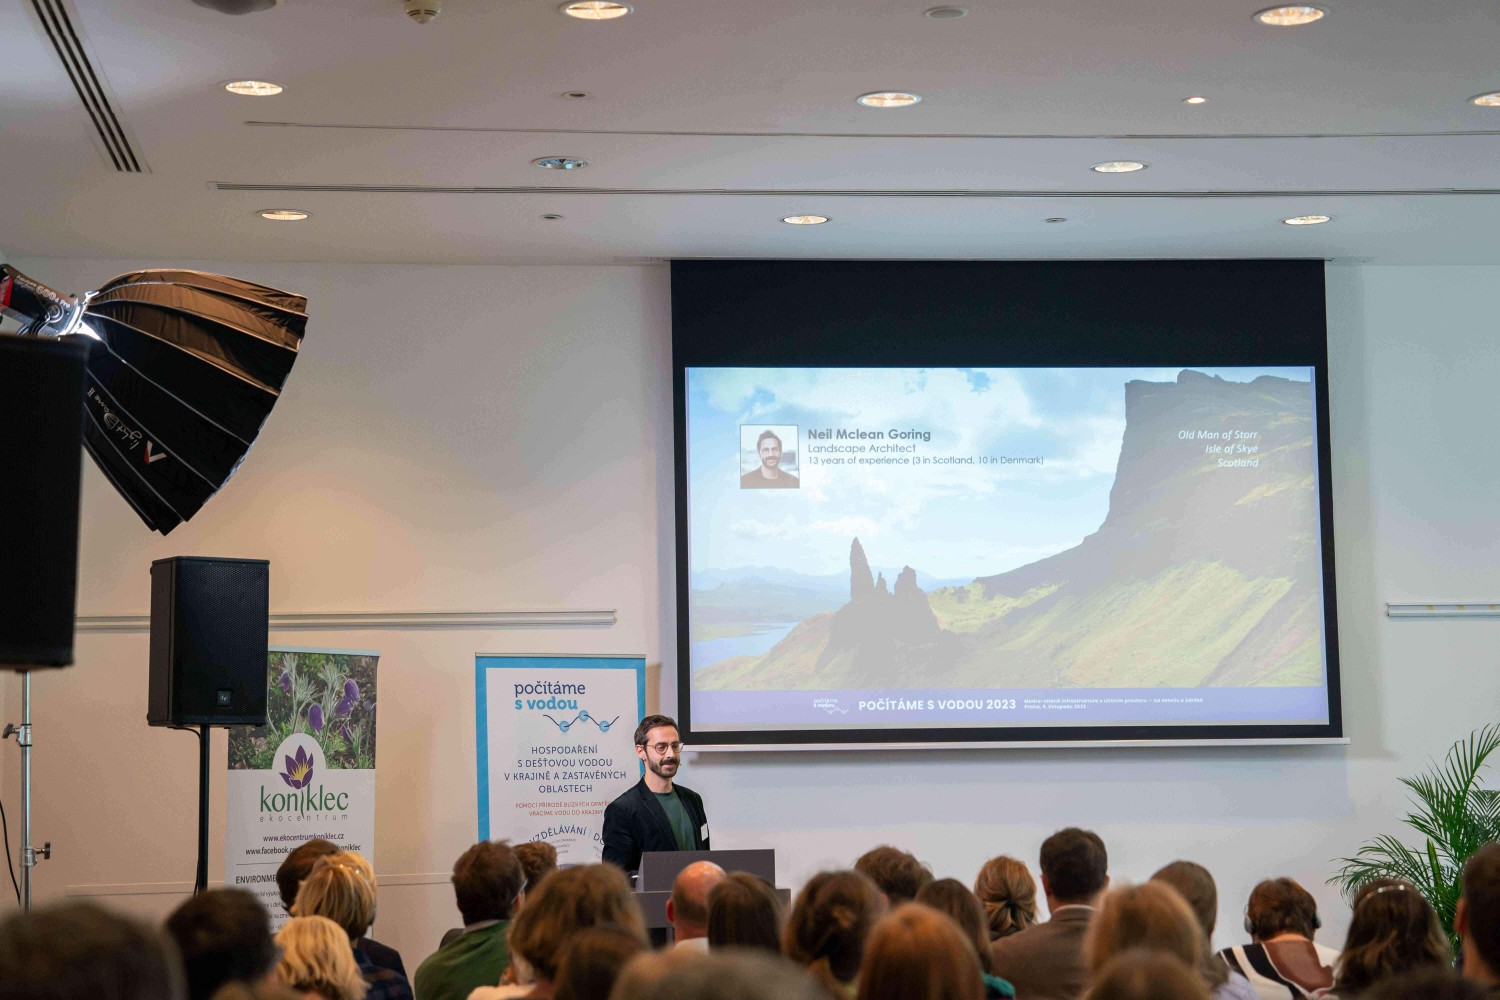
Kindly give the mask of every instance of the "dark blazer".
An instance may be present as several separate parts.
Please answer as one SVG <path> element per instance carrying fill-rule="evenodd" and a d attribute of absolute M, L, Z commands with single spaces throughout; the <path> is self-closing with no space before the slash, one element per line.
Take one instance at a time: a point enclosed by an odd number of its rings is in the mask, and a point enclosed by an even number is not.
<path fill-rule="evenodd" d="M 603 860 L 630 872 L 638 871 L 642 852 L 675 851 L 679 849 L 665 813 L 643 779 L 607 806 L 603 822 Z M 680 784 L 673 784 L 682 804 L 693 823 L 695 841 L 692 850 L 710 850 L 706 814 L 701 796 Z"/>
<path fill-rule="evenodd" d="M 995 941 L 992 946 L 995 973 L 1014 985 L 1017 997 L 1027 1000 L 1076 1000 L 1089 985 L 1083 959 L 1083 940 L 1094 910 L 1083 907 L 1060 908 L 1049 921 Z"/>

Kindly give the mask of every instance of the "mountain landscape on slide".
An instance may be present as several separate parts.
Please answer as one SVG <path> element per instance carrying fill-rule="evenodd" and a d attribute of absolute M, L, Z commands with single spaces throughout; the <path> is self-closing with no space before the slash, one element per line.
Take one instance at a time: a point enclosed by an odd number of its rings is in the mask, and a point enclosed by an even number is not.
<path fill-rule="evenodd" d="M 932 688 L 1100 688 L 1230 686 L 1313 686 L 1322 683 L 1322 599 L 1319 584 L 1315 445 L 1309 383 L 1267 376 L 1242 384 L 1187 370 L 1173 383 L 1133 381 L 1126 384 L 1126 425 L 1105 523 L 1078 545 L 1023 567 L 963 584 L 922 589 L 910 566 L 888 579 L 872 571 L 859 539 L 852 540 L 849 583 L 840 604 L 777 619 L 799 623 L 763 656 L 735 656 L 694 673 L 697 688 L 723 690 L 806 690 Z M 1207 452 L 1210 440 L 1183 440 L 1179 432 L 1254 432 L 1256 467 L 1220 466 L 1219 459 L 1243 456 Z M 787 582 L 780 613 L 804 608 L 802 588 Z M 743 581 L 736 592 L 744 613 L 752 614 L 757 585 Z"/>

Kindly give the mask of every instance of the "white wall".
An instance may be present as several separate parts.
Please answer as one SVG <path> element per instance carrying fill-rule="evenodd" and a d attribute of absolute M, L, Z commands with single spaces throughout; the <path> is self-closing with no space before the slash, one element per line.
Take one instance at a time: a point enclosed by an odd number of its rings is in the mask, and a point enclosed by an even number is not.
<path fill-rule="evenodd" d="M 376 933 L 418 962 L 456 917 L 442 874 L 475 834 L 471 657 L 474 652 L 643 652 L 668 678 L 647 700 L 674 710 L 668 277 L 665 268 L 289 266 L 205 262 L 197 265 L 307 292 L 314 321 L 285 397 L 238 477 L 198 518 L 166 539 L 151 536 L 91 468 L 85 479 L 80 614 L 144 612 L 150 559 L 182 553 L 271 558 L 273 610 L 302 611 L 617 607 L 619 625 L 596 631 L 354 633 L 273 635 L 274 641 L 380 649 L 382 711 L 377 826 L 383 902 Z M 1220 878 L 1222 941 L 1235 939 L 1245 894 L 1265 874 L 1293 874 L 1321 900 L 1330 944 L 1342 939 L 1346 914 L 1325 881 L 1335 859 L 1375 833 L 1397 831 L 1404 800 L 1395 781 L 1498 713 L 1500 622 L 1389 622 L 1384 601 L 1494 598 L 1500 591 L 1500 534 L 1493 519 L 1500 474 L 1491 426 L 1500 367 L 1493 294 L 1500 267 L 1354 267 L 1329 270 L 1330 354 L 1339 599 L 1347 747 L 1193 750 L 703 754 L 689 760 L 683 780 L 707 796 L 717 847 L 775 846 L 785 885 L 886 841 L 915 850 L 940 874 L 969 880 L 987 855 L 1010 851 L 1033 865 L 1040 840 L 1062 824 L 1090 825 L 1106 837 L 1116 878 L 1140 879 L 1175 856 L 1202 861 Z M 154 915 L 168 911 L 193 870 L 196 764 L 191 736 L 145 727 L 146 637 L 80 636 L 77 667 L 37 679 L 37 838 L 52 840 L 59 856 L 38 870 L 38 897 L 60 897 L 70 886 L 164 884 L 110 897 L 114 903 Z M 23 261 L 39 279 L 84 289 L 136 262 Z M 14 749 L 7 749 L 1 791 L 15 817 Z M 222 825 L 214 830 L 211 878 L 222 872 Z M 16 683 L 4 682 L 0 706 L 16 711 Z"/>

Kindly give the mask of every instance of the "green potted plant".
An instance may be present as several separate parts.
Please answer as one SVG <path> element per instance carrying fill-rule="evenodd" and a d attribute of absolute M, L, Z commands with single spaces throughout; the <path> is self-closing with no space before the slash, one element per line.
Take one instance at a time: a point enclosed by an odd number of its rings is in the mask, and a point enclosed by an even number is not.
<path fill-rule="evenodd" d="M 1455 949 L 1459 945 L 1451 927 L 1464 864 L 1481 845 L 1500 839 L 1500 789 L 1480 787 L 1479 777 L 1488 756 L 1500 748 L 1500 722 L 1479 729 L 1450 747 L 1441 765 L 1433 764 L 1424 774 L 1399 779 L 1414 794 L 1413 809 L 1403 821 L 1425 839 L 1424 847 L 1414 848 L 1391 835 L 1378 836 L 1358 849 L 1352 857 L 1338 859 L 1343 866 L 1328 882 L 1338 885 L 1350 900 L 1362 885 L 1378 877 L 1402 878 L 1415 885 L 1436 910 Z"/>

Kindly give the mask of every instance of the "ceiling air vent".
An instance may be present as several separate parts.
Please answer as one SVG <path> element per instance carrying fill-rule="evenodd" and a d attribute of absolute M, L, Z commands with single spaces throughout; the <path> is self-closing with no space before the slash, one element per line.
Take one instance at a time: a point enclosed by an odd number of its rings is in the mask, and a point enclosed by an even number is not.
<path fill-rule="evenodd" d="M 127 173 L 147 173 L 149 169 L 133 149 L 124 127 L 116 114 L 101 78 L 87 54 L 72 19 L 61 0 L 30 0 L 34 9 L 96 131 L 105 152 L 117 171 Z"/>

